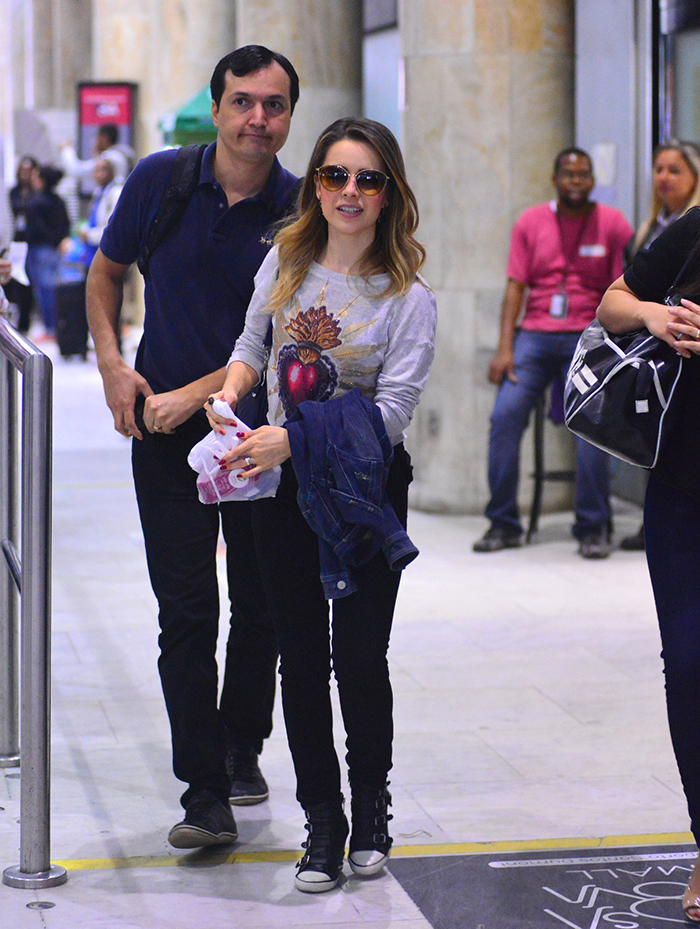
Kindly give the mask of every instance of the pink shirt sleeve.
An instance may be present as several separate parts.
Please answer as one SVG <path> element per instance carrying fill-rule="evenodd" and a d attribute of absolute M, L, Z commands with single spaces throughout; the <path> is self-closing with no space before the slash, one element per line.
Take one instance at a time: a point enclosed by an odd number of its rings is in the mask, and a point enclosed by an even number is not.
<path fill-rule="evenodd" d="M 523 217 L 520 217 L 514 225 L 512 230 L 509 256 L 507 268 L 507 276 L 525 284 L 529 284 L 530 266 L 530 252 L 527 241 L 526 231 L 524 227 Z"/>

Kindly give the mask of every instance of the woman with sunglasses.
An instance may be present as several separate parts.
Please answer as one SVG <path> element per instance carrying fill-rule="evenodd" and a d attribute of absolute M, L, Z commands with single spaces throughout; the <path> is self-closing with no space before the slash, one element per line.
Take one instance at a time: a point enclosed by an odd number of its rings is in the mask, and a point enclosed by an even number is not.
<path fill-rule="evenodd" d="M 294 882 L 299 891 L 318 892 L 335 888 L 342 870 L 348 831 L 338 758 L 334 749 L 329 686 L 332 660 L 344 723 L 352 800 L 349 863 L 356 875 L 369 876 L 384 868 L 390 853 L 387 776 L 392 764 L 392 694 L 386 658 L 400 576 L 381 551 L 353 571 L 354 592 L 340 579 L 334 593 L 320 580 L 319 538 L 306 522 L 296 498 L 302 474 L 296 448 L 290 451 L 291 419 L 304 400 L 316 401 L 311 410 L 321 412 L 326 401 L 341 402 L 356 388 L 379 416 L 391 458 L 385 491 L 404 532 L 412 469 L 402 441 L 429 372 L 434 352 L 436 308 L 433 294 L 418 275 L 426 254 L 413 235 L 419 218 L 415 198 L 407 183 L 401 151 L 390 130 L 369 119 L 347 118 L 334 122 L 318 139 L 301 190 L 296 218 L 276 235 L 275 246 L 260 268 L 244 331 L 231 357 L 224 389 L 212 399 L 223 397 L 233 407 L 258 381 L 266 364 L 265 339 L 272 326 L 272 347 L 267 366 L 268 424 L 253 431 L 223 462 L 225 468 L 248 466 L 250 478 L 281 463 L 282 477 L 276 497 L 253 503 L 253 522 L 259 563 L 278 637 L 284 714 L 297 780 L 297 798 L 306 812 L 308 836 Z M 207 409 L 214 429 L 230 422 L 214 415 Z M 332 648 L 329 639 L 329 598 L 333 599 Z"/>

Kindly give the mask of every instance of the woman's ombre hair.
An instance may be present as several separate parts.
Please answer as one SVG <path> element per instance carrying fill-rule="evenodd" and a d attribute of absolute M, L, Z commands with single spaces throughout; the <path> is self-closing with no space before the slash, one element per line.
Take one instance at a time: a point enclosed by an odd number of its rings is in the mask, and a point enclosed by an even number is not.
<path fill-rule="evenodd" d="M 326 164 L 327 153 L 333 144 L 346 139 L 367 144 L 377 152 L 390 179 L 386 188 L 387 199 L 375 228 L 375 238 L 363 257 L 358 270 L 365 279 L 372 274 L 387 272 L 390 283 L 377 297 L 388 297 L 408 292 L 425 261 L 425 249 L 413 236 L 418 224 L 418 211 L 416 199 L 406 179 L 403 157 L 396 139 L 391 131 L 381 123 L 365 118 L 346 117 L 337 120 L 324 130 L 315 145 L 301 189 L 294 218 L 277 233 L 275 242 L 279 249 L 279 276 L 266 307 L 272 312 L 288 303 L 303 281 L 312 263 L 320 257 L 328 241 L 328 225 L 319 208 L 315 187 L 316 169 Z"/>
<path fill-rule="evenodd" d="M 677 152 L 683 159 L 695 177 L 695 185 L 686 204 L 682 207 L 681 214 L 683 214 L 693 207 L 700 205 L 700 152 L 694 143 L 672 139 L 658 145 L 654 150 L 652 163 L 655 168 L 657 157 L 664 152 L 669 150 Z M 656 221 L 663 208 L 663 204 L 654 184 L 652 188 L 652 195 L 649 213 L 635 235 L 635 251 L 641 247 L 649 231 Z"/>

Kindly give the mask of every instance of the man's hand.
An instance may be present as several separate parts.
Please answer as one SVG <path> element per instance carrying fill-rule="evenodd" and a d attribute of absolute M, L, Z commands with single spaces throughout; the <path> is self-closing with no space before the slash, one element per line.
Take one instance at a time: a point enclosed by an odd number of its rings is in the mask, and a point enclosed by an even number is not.
<path fill-rule="evenodd" d="M 192 391 L 186 387 L 174 390 L 152 395 L 146 397 L 143 416 L 144 424 L 150 433 L 172 434 L 178 426 L 189 418 L 201 405 L 198 397 L 192 397 Z"/>
<path fill-rule="evenodd" d="M 126 437 L 133 436 L 140 440 L 142 435 L 135 422 L 134 411 L 135 399 L 139 393 L 146 397 L 151 396 L 153 392 L 146 380 L 132 368 L 120 359 L 117 363 L 101 371 L 107 405 L 113 414 L 115 430 Z"/>
<path fill-rule="evenodd" d="M 488 374 L 488 379 L 492 384 L 500 385 L 506 376 L 513 383 L 517 383 L 517 377 L 515 373 L 513 350 L 500 349 L 490 362 Z"/>

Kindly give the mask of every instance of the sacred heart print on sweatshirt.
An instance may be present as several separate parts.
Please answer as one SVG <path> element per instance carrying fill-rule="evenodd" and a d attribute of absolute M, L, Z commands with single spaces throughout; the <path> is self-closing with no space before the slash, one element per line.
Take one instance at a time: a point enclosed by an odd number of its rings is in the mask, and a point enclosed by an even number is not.
<path fill-rule="evenodd" d="M 355 344 L 358 337 L 376 324 L 377 318 L 362 318 L 354 323 L 348 319 L 349 311 L 358 298 L 356 294 L 337 310 L 330 311 L 326 303 L 327 283 L 309 308 L 302 311 L 300 303 L 296 300 L 285 324 L 280 319 L 273 342 L 278 395 L 287 419 L 304 400 L 327 401 L 337 392 L 345 392 L 357 383 L 368 393 L 368 384 L 374 384 L 380 365 L 366 362 L 372 356 L 376 356 L 380 347 L 376 344 Z M 283 332 L 290 341 L 286 341 Z"/>

